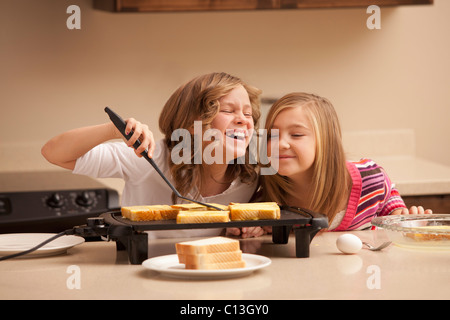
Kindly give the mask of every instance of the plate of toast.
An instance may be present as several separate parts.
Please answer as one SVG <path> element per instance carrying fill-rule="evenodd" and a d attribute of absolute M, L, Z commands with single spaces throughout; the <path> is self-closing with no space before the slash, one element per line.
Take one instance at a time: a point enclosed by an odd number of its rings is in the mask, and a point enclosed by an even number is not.
<path fill-rule="evenodd" d="M 242 256 L 246 264 L 245 266 L 240 268 L 211 270 L 193 269 L 186 269 L 184 264 L 179 264 L 178 257 L 176 254 L 157 257 L 145 260 L 142 265 L 146 268 L 160 273 L 163 275 L 175 278 L 192 279 L 201 279 L 205 280 L 212 279 L 224 279 L 247 276 L 257 270 L 270 265 L 271 261 L 269 258 L 263 256 L 252 254 L 247 254 L 243 253 Z"/>
<path fill-rule="evenodd" d="M 166 276 L 187 279 L 222 279 L 246 276 L 252 273 L 256 270 L 269 266 L 272 260 L 264 256 L 242 253 L 239 246 L 239 241 L 235 239 L 224 237 L 213 237 L 204 239 L 181 242 L 176 244 L 176 254 L 161 256 L 148 259 L 142 263 L 143 267 L 160 273 Z"/>

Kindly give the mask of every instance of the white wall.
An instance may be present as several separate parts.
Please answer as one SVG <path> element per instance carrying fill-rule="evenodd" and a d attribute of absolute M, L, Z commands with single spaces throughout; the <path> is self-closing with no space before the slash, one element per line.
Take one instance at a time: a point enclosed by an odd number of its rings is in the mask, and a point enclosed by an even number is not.
<path fill-rule="evenodd" d="M 0 171 L 54 169 L 40 156 L 40 147 L 51 137 L 67 129 L 108 121 L 103 109 L 108 104 L 125 117 L 132 116 L 149 124 L 160 138 L 157 125 L 159 112 L 169 95 L 182 83 L 199 74 L 214 71 L 225 71 L 239 76 L 263 90 L 265 97 L 277 97 L 292 91 L 314 92 L 332 100 L 339 114 L 344 132 L 402 129 L 413 130 L 416 140 L 415 152 L 420 157 L 450 166 L 450 150 L 448 146 L 450 110 L 449 94 L 450 74 L 450 0 L 436 0 L 434 5 L 381 8 L 381 30 L 370 30 L 365 26 L 368 15 L 364 9 L 340 9 L 183 13 L 111 13 L 94 10 L 91 1 L 33 0 L 1 0 L 0 5 L 0 105 L 2 124 L 0 128 Z M 68 30 L 66 26 L 66 9 L 72 3 L 81 7 L 81 30 Z"/>

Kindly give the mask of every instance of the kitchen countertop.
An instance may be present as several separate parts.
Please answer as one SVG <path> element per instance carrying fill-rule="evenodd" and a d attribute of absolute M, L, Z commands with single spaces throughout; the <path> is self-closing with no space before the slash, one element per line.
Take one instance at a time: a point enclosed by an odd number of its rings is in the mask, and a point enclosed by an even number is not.
<path fill-rule="evenodd" d="M 434 162 L 412 156 L 394 156 L 390 157 L 380 157 L 374 160 L 385 169 L 388 175 L 399 190 L 400 194 L 405 196 L 420 195 L 435 195 L 450 194 L 450 167 Z"/>
<path fill-rule="evenodd" d="M 244 252 L 260 254 L 271 258 L 272 264 L 245 277 L 222 280 L 203 280 L 173 279 L 139 265 L 129 265 L 125 252 L 116 252 L 115 242 L 86 242 L 68 250 L 67 254 L 52 257 L 30 258 L 19 258 L 0 262 L 0 299 L 152 299 L 175 300 L 183 299 L 194 300 L 201 299 L 216 300 L 229 299 L 233 300 L 292 299 L 450 299 L 450 255 L 448 251 L 429 251 L 406 249 L 392 245 L 382 251 L 374 252 L 364 249 L 354 255 L 346 255 L 339 252 L 334 244 L 341 233 L 321 232 L 312 240 L 310 258 L 295 258 L 295 239 L 292 234 L 287 245 L 272 245 L 271 236 L 241 240 L 241 247 Z M 149 243 L 149 256 L 157 256 L 175 253 L 174 244 L 181 239 L 157 239 Z M 362 240 L 377 244 L 387 240 L 384 230 L 348 232 L 359 236 Z M 71 278 L 74 274 L 71 268 L 78 270 L 80 288 L 70 288 Z"/>
<path fill-rule="evenodd" d="M 358 160 L 361 158 L 368 158 L 373 160 L 384 168 L 391 179 L 403 196 L 443 195 L 450 194 L 450 166 L 426 159 L 418 155 L 416 151 L 416 139 L 414 129 L 401 128 L 400 129 L 370 130 L 343 132 L 343 141 L 347 156 L 349 160 Z"/>

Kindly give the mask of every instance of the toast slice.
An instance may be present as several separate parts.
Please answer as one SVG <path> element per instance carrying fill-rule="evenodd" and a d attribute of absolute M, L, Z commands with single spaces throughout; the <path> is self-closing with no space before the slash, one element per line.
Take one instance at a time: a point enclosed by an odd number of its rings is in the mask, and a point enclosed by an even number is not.
<path fill-rule="evenodd" d="M 209 270 L 228 269 L 243 268 L 246 266 L 246 262 L 243 260 L 239 261 L 233 261 L 229 262 L 217 263 L 205 264 L 201 266 L 195 265 L 186 265 L 185 268 L 188 269 L 196 269 Z"/>
<path fill-rule="evenodd" d="M 260 203 L 232 203 L 229 205 L 230 211 L 230 218 L 232 221 L 241 220 L 250 220 L 273 219 L 280 219 L 280 209 L 277 203 L 273 202 L 262 202 Z"/>
<path fill-rule="evenodd" d="M 219 211 L 215 210 L 213 211 L 180 211 L 177 216 L 176 220 L 178 224 L 197 223 L 204 223 L 225 222 L 229 222 L 229 211 Z"/>
<path fill-rule="evenodd" d="M 202 266 L 208 264 L 229 262 L 234 261 L 238 261 L 242 260 L 242 250 L 237 250 L 235 251 L 228 251 L 211 253 L 203 254 L 178 254 L 179 262 L 187 265 L 198 266 Z"/>
<path fill-rule="evenodd" d="M 184 210 L 189 211 L 208 211 L 215 210 L 213 208 L 194 203 L 190 203 L 186 204 L 178 204 L 172 205 L 173 208 L 178 209 L 184 211 Z M 207 205 L 209 204 L 216 207 L 220 208 L 225 211 L 228 210 L 228 206 L 226 205 L 217 204 L 213 203 L 207 203 Z"/>
<path fill-rule="evenodd" d="M 171 205 L 171 207 L 182 211 L 198 211 L 198 210 L 202 211 L 206 211 L 207 207 L 204 206 L 199 204 L 193 203 L 188 203 L 186 204 L 179 204 Z"/>
<path fill-rule="evenodd" d="M 176 250 L 177 254 L 188 255 L 204 254 L 222 252 L 229 252 L 241 250 L 240 249 L 239 241 L 234 239 L 223 237 L 217 236 L 219 237 L 205 238 L 207 239 L 194 240 L 176 243 Z"/>
<path fill-rule="evenodd" d="M 168 205 L 149 205 L 145 206 L 138 206 L 122 207 L 121 212 L 122 216 L 132 221 L 144 221 L 167 220 L 171 220 L 176 219 L 178 214 L 179 210 L 172 207 Z"/>
<path fill-rule="evenodd" d="M 176 250 L 178 257 L 180 263 L 185 264 L 185 269 L 191 269 L 214 270 L 221 269 L 242 268 L 246 266 L 245 262 L 242 258 L 242 252 L 240 249 L 238 240 L 222 237 L 214 237 L 205 239 L 182 242 L 176 244 Z"/>

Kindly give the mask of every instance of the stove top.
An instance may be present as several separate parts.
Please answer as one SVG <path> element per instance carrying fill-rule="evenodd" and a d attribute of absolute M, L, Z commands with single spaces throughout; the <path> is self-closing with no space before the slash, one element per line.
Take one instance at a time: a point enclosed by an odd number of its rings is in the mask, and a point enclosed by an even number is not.
<path fill-rule="evenodd" d="M 73 189 L 96 188 L 103 188 L 106 186 L 87 176 L 78 175 L 74 174 L 69 171 L 41 171 L 31 172 L 25 171 L 23 172 L 0 172 L 0 192 L 42 191 L 65 190 Z"/>
<path fill-rule="evenodd" d="M 43 172 L 10 172 L 0 173 L 0 233 L 23 232 L 59 232 L 77 225 L 84 224 L 89 217 L 95 217 L 104 212 L 119 207 L 119 197 L 117 191 L 111 189 L 95 180 L 85 176 L 76 175 L 66 171 L 45 171 Z"/>

